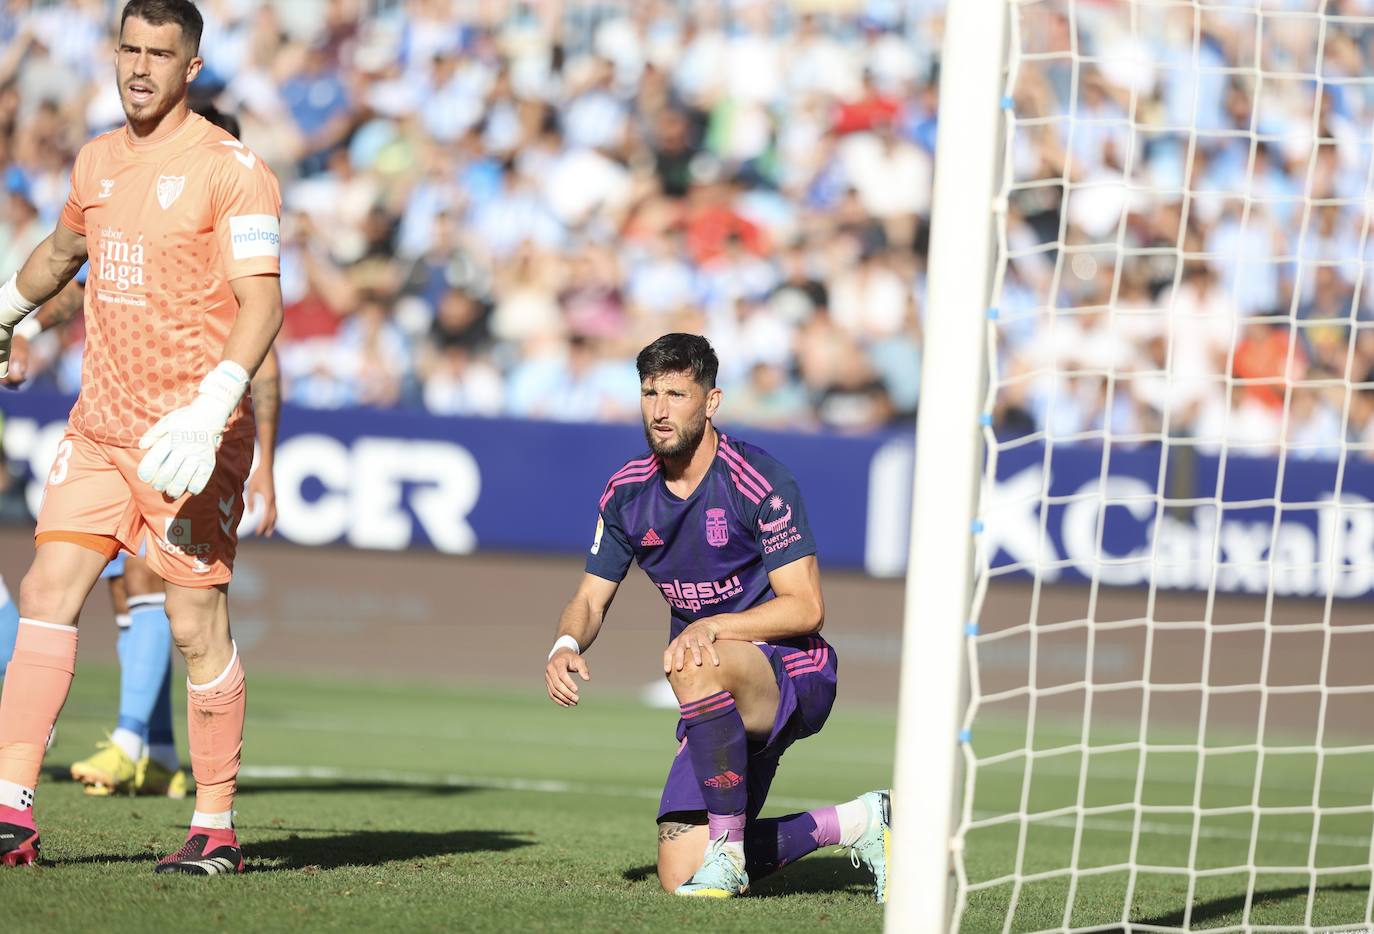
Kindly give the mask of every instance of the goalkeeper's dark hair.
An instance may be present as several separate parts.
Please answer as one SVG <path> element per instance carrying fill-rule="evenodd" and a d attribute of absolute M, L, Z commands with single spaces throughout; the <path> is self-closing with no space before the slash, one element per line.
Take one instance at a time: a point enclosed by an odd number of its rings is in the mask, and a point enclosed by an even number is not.
<path fill-rule="evenodd" d="M 183 39 L 194 53 L 198 52 L 199 44 L 203 30 L 203 19 L 195 4 L 187 0 L 129 0 L 122 10 L 120 21 L 120 35 L 128 18 L 135 17 L 155 26 L 159 26 L 174 23 L 180 27 Z"/>
<path fill-rule="evenodd" d="M 688 373 L 695 382 L 707 389 L 715 388 L 719 364 L 718 358 L 710 343 L 704 336 L 685 333 L 671 333 L 662 336 L 641 350 L 636 359 L 636 367 L 641 380 L 670 373 Z"/>

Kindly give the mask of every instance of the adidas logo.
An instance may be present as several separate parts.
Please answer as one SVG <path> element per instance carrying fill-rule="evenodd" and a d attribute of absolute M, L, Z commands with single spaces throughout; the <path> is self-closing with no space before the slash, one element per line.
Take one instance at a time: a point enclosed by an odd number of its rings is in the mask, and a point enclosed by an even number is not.
<path fill-rule="evenodd" d="M 721 790 L 735 787 L 742 783 L 743 779 L 740 775 L 728 770 L 703 782 L 708 787 Z"/>
<path fill-rule="evenodd" d="M 641 547 L 662 546 L 664 543 L 660 536 L 651 527 L 642 539 L 640 543 Z"/>

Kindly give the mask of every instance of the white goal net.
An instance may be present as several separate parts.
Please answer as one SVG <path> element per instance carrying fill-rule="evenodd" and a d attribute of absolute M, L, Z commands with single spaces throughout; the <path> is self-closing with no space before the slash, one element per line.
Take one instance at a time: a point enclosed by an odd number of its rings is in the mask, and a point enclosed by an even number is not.
<path fill-rule="evenodd" d="M 964 625 L 962 775 L 953 850 L 952 927 L 968 931 L 1374 930 L 1370 868 L 1374 802 L 1374 250 L 1370 235 L 1374 140 L 1374 2 L 1361 0 L 1010 0 L 992 286 L 986 331 L 988 377 L 982 423 L 985 468 L 975 516 L 972 609 Z"/>

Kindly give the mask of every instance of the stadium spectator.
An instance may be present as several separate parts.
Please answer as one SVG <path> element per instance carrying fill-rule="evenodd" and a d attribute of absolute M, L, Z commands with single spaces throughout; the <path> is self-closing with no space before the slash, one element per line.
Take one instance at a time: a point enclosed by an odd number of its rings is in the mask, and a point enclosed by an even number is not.
<path fill-rule="evenodd" d="M 284 182 L 282 364 L 290 403 L 317 406 L 358 404 L 531 417 L 633 418 L 633 410 L 596 387 L 639 346 L 665 331 L 695 327 L 721 347 L 721 378 L 741 419 L 778 427 L 874 428 L 912 417 L 917 406 L 943 2 L 860 3 L 829 11 L 762 4 L 610 3 L 548 11 L 519 4 L 378 0 L 359 21 L 347 2 L 313 6 L 238 0 L 206 4 L 205 71 L 195 86 L 243 119 L 245 140 Z M 1022 63 L 1014 93 L 1012 167 L 1017 182 L 1066 177 L 1075 187 L 1025 185 L 1010 197 L 998 351 L 1002 373 L 1024 373 L 1082 338 L 1077 366 L 1104 352 L 1121 372 L 1109 397 L 1101 379 L 1072 375 L 1026 380 L 997 411 L 999 432 L 1075 430 L 1110 423 L 1201 437 L 1224 431 L 1228 411 L 1265 425 L 1274 399 L 1248 384 L 1228 396 L 1227 379 L 1257 370 L 1283 382 L 1249 320 L 1288 319 L 1309 379 L 1363 372 L 1374 364 L 1374 336 L 1353 325 L 1374 313 L 1374 289 L 1357 285 L 1374 252 L 1362 230 L 1367 151 L 1361 134 L 1374 106 L 1361 77 L 1374 71 L 1374 44 L 1329 29 L 1323 62 L 1303 16 L 1260 35 L 1220 7 L 1200 13 L 1169 9 L 1127 31 L 1109 4 L 1079 3 L 1072 22 L 1052 4 L 1024 8 L 1023 47 L 1047 57 Z M 0 267 L 17 227 L 56 216 L 77 146 L 120 119 L 100 50 L 113 40 L 100 0 L 8 2 L 0 19 Z M 1291 394 L 1290 435 L 1326 438 L 1342 406 L 1317 392 Z M 35 359 L 47 384 L 72 389 L 82 330 L 77 322 Z M 1313 81 L 1266 81 L 1231 67 L 1261 58 L 1267 66 L 1329 77 L 1319 105 Z M 1359 437 L 1361 402 L 1337 431 Z M 377 367 L 358 366 L 359 353 L 385 353 Z M 547 406 L 548 392 L 573 392 L 566 405 Z"/>

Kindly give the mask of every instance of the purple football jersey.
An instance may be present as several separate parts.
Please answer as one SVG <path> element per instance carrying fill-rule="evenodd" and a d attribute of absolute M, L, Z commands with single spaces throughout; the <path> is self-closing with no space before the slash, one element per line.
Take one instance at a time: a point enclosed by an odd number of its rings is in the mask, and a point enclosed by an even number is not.
<path fill-rule="evenodd" d="M 695 620 L 720 613 L 745 611 L 774 597 L 767 577 L 770 571 L 817 552 L 798 487 L 790 472 L 760 448 L 720 434 L 717 453 L 701 483 L 685 501 L 669 491 L 662 476 L 660 459 L 651 452 L 629 462 L 611 477 L 601 498 L 599 523 L 586 565 L 587 572 L 617 582 L 623 580 L 633 558 L 655 584 L 671 608 L 670 639 Z"/>

